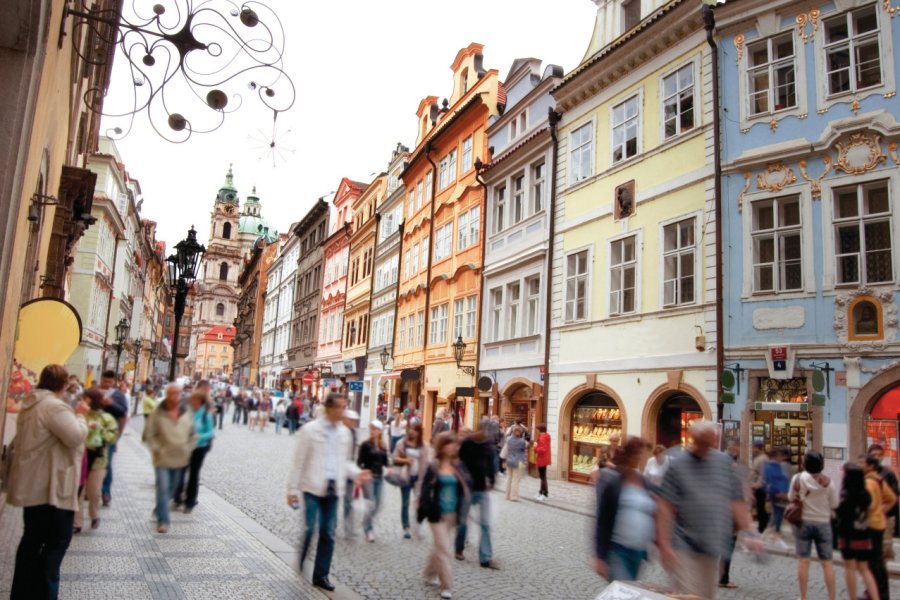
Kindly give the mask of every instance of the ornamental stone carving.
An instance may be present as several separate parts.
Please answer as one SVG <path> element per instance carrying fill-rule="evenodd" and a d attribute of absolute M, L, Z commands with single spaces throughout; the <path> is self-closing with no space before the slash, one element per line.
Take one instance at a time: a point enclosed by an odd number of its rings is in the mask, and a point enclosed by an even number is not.
<path fill-rule="evenodd" d="M 792 168 L 785 165 L 781 162 L 777 162 L 768 164 L 765 170 L 757 175 L 757 189 L 772 192 L 779 192 L 787 186 L 796 182 L 796 176 Z"/>
<path fill-rule="evenodd" d="M 859 175 L 875 169 L 881 163 L 887 162 L 881 144 L 881 135 L 869 132 L 857 132 L 850 135 L 846 140 L 839 141 L 835 145 L 838 155 L 835 164 L 835 170 L 839 170 L 851 175 Z"/>
<path fill-rule="evenodd" d="M 835 309 L 833 327 L 839 344 L 849 351 L 856 352 L 862 352 L 882 350 L 895 341 L 900 319 L 898 319 L 898 309 L 894 299 L 894 292 L 889 288 L 880 288 L 860 287 L 854 290 L 849 290 L 837 294 L 834 299 Z M 850 339 L 849 310 L 854 300 L 863 296 L 869 296 L 876 299 L 881 305 L 883 336 L 879 339 L 868 340 Z"/>

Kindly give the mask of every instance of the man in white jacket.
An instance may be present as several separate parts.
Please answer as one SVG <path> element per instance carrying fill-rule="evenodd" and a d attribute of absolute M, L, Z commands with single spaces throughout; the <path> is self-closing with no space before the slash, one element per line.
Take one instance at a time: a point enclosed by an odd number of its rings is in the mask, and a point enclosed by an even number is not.
<path fill-rule="evenodd" d="M 310 547 L 317 519 L 319 523 L 319 536 L 313 574 L 313 585 L 332 592 L 334 588 L 328 577 L 335 544 L 335 534 L 338 508 L 346 479 L 355 477 L 360 485 L 368 480 L 368 472 L 359 470 L 351 454 L 351 431 L 341 423 L 347 403 L 345 397 L 337 393 L 329 393 L 324 402 L 324 410 L 322 416 L 299 430 L 288 485 L 287 504 L 299 509 L 299 501 L 302 493 L 305 510 L 306 529 L 304 535 L 300 560 L 301 570 Z"/>

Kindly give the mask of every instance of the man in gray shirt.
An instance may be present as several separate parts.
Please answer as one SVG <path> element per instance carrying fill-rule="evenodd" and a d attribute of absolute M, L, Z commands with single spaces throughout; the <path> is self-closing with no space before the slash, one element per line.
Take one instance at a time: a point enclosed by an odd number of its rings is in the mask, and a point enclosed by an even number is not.
<path fill-rule="evenodd" d="M 750 515 L 743 493 L 743 486 L 736 475 L 729 457 L 716 449 L 717 435 L 716 425 L 708 421 L 696 421 L 689 430 L 694 444 L 688 451 L 673 460 L 662 482 L 657 520 L 657 538 L 663 564 L 672 576 L 678 592 L 694 594 L 707 599 L 714 599 L 719 575 L 719 559 L 727 550 L 733 531 L 749 529 Z M 744 543 L 750 550 L 759 551 L 763 548 L 758 539 L 746 539 Z"/>

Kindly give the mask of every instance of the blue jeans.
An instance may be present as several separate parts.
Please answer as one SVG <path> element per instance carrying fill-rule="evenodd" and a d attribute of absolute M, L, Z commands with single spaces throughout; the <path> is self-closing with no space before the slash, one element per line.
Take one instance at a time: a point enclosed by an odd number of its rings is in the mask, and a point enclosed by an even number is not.
<path fill-rule="evenodd" d="M 354 498 L 355 484 L 354 480 L 348 479 L 345 484 L 345 492 L 343 498 L 343 513 L 345 534 L 349 536 L 354 535 L 353 521 L 352 516 L 352 503 Z"/>
<path fill-rule="evenodd" d="M 116 443 L 114 442 L 108 445 L 107 471 L 102 486 L 102 494 L 104 498 L 111 496 L 111 488 L 113 481 L 113 458 L 116 451 Z"/>
<path fill-rule="evenodd" d="M 169 503 L 177 492 L 181 487 L 185 468 L 175 468 L 155 467 L 156 493 L 156 515 L 159 524 L 170 524 L 169 507 Z"/>
<path fill-rule="evenodd" d="M 57 600 L 60 580 L 60 567 L 72 537 L 73 531 L 74 511 L 63 510 L 50 505 L 37 505 L 23 508 L 24 531 L 16 553 L 15 568 L 10 596 L 10 600 Z"/>
<path fill-rule="evenodd" d="M 397 444 L 406 436 L 404 434 L 399 436 L 390 436 L 389 446 L 389 450 L 390 454 L 393 454 Z"/>
<path fill-rule="evenodd" d="M 374 518 L 380 508 L 383 483 L 382 476 L 373 476 L 372 480 L 363 487 L 363 494 L 365 498 L 373 503 L 367 510 L 363 522 L 363 528 L 366 533 L 372 532 Z"/>
<path fill-rule="evenodd" d="M 298 420 L 296 419 L 288 419 L 289 431 L 290 434 L 292 435 L 297 431 L 298 427 Z"/>
<path fill-rule="evenodd" d="M 318 539 L 313 576 L 313 581 L 317 581 L 328 577 L 335 545 L 335 532 L 337 520 L 338 497 L 334 495 L 321 497 L 304 492 L 305 518 L 306 529 L 304 535 L 300 561 L 301 569 L 309 550 L 318 518 Z"/>
<path fill-rule="evenodd" d="M 408 485 L 401 488 L 401 499 L 402 503 L 401 508 L 401 520 L 403 529 L 406 530 L 410 528 L 409 510 L 410 506 L 410 498 L 412 490 L 414 489 L 418 478 L 418 476 L 411 476 Z"/>
<path fill-rule="evenodd" d="M 489 562 L 492 557 L 492 548 L 490 536 L 490 526 L 489 522 L 490 506 L 490 491 L 471 491 L 471 505 L 465 506 L 460 517 L 460 521 L 457 528 L 457 532 L 455 544 L 455 549 L 457 553 L 463 553 L 466 539 L 468 514 L 470 506 L 479 505 L 479 521 L 481 532 L 479 544 L 479 561 L 482 563 Z"/>
<path fill-rule="evenodd" d="M 284 422 L 284 415 L 278 414 L 280 415 L 275 415 L 275 430 L 276 434 L 280 433 L 281 430 Z"/>
<path fill-rule="evenodd" d="M 608 573 L 608 578 L 610 582 L 618 580 L 623 581 L 637 581 L 640 567 L 646 556 L 646 551 L 628 548 L 615 543 L 612 543 L 607 559 Z"/>
<path fill-rule="evenodd" d="M 780 533 L 786 506 L 782 501 L 776 500 L 774 495 L 770 494 L 770 499 L 772 506 L 772 513 L 771 524 L 773 529 L 776 533 Z"/>

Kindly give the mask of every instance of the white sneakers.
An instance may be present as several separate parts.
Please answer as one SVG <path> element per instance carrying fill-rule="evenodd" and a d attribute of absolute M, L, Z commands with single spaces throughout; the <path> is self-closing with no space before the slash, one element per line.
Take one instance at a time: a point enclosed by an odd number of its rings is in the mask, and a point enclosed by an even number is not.
<path fill-rule="evenodd" d="M 546 501 L 546 497 L 540 494 L 537 494 L 534 499 L 534 500 L 538 502 L 542 502 L 542 503 Z"/>
<path fill-rule="evenodd" d="M 440 598 L 443 600 L 449 600 L 453 597 L 452 596 L 451 592 L 448 590 L 442 590 L 440 594 Z"/>
<path fill-rule="evenodd" d="M 375 542 L 374 532 L 370 531 L 366 533 L 366 538 L 369 543 L 371 543 Z"/>

